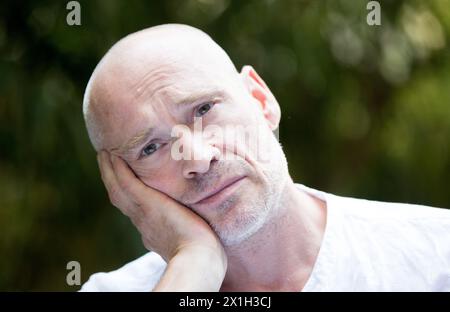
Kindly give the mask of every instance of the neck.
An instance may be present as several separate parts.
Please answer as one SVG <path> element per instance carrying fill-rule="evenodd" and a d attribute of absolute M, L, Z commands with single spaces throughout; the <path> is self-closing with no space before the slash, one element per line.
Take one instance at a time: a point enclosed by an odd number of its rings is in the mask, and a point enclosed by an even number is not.
<path fill-rule="evenodd" d="M 256 233 L 244 242 L 236 246 L 225 247 L 225 251 L 228 257 L 228 267 L 221 291 L 299 291 L 303 288 L 311 273 L 319 251 L 326 223 L 326 203 L 298 189 L 290 178 L 283 191 L 279 202 L 280 206 L 275 215 Z"/>

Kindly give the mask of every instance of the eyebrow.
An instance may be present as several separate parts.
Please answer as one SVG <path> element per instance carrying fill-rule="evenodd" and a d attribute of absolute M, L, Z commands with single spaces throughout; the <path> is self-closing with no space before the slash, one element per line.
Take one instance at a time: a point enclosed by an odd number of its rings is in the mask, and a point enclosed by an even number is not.
<path fill-rule="evenodd" d="M 111 149 L 111 151 L 127 152 L 136 148 L 144 143 L 151 137 L 155 130 L 155 128 L 151 127 L 142 130 L 135 135 L 123 145 L 115 148 Z M 199 101 L 216 96 L 224 97 L 224 90 L 220 89 L 214 89 L 210 90 L 205 90 L 194 94 L 190 94 L 178 101 L 174 104 L 176 107 L 180 107 L 192 105 Z"/>
<path fill-rule="evenodd" d="M 175 103 L 175 106 L 178 107 L 188 106 L 192 104 L 195 104 L 200 101 L 209 98 L 213 98 L 214 96 L 219 97 L 225 97 L 225 93 L 223 89 L 220 89 L 216 88 L 214 89 L 202 90 L 196 93 L 191 93 Z"/>
<path fill-rule="evenodd" d="M 141 131 L 135 135 L 129 140 L 124 144 L 121 146 L 111 149 L 111 151 L 118 151 L 123 153 L 134 149 L 146 142 L 148 138 L 152 135 L 155 129 L 151 127 Z"/>

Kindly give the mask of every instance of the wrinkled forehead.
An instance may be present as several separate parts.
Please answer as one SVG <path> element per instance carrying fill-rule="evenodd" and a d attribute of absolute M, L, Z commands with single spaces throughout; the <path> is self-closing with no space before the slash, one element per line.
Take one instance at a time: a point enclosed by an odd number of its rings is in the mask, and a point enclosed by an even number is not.
<path fill-rule="evenodd" d="M 114 98 L 119 97 L 125 97 L 129 100 L 135 98 L 148 97 L 157 93 L 160 89 L 172 87 L 173 91 L 185 92 L 202 86 L 206 84 L 211 84 L 220 82 L 225 83 L 237 75 L 237 71 L 226 53 L 213 41 L 207 36 L 193 32 L 186 32 L 181 35 L 164 37 L 163 34 L 136 36 L 118 43 L 107 56 L 101 71 L 104 75 L 99 75 L 103 85 L 104 94 L 121 92 L 119 95 L 114 94 Z"/>
<path fill-rule="evenodd" d="M 110 67 L 106 67 L 96 86 L 94 96 L 100 104 L 96 113 L 99 117 L 105 134 L 105 144 L 111 147 L 116 147 L 152 122 L 154 127 L 161 123 L 167 121 L 167 116 L 176 116 L 176 112 L 181 105 L 188 104 L 204 97 L 231 92 L 236 81 L 237 73 L 230 70 L 215 60 L 188 55 L 182 52 L 178 55 L 167 55 L 161 54 L 151 57 L 145 57 L 141 55 L 129 55 L 127 60 L 120 59 Z"/>
<path fill-rule="evenodd" d="M 225 75 L 223 71 L 219 67 L 209 66 L 203 66 L 207 64 L 197 64 L 188 62 L 174 61 L 167 63 L 161 62 L 153 68 L 147 67 L 140 75 L 136 75 L 134 79 L 129 81 L 123 94 L 131 101 L 137 103 L 164 104 L 169 105 L 178 103 L 185 98 L 190 97 L 215 89 L 226 89 L 233 80 L 232 77 Z"/>

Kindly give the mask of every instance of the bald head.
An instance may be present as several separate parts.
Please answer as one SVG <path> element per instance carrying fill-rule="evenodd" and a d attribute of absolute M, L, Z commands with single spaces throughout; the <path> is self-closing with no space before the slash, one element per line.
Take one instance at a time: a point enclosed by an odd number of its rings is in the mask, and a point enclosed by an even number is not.
<path fill-rule="evenodd" d="M 118 42 L 110 49 L 97 66 L 89 81 L 84 100 L 84 114 L 90 138 L 96 150 L 105 150 L 120 157 L 143 183 L 165 194 L 190 208 L 210 223 L 223 241 L 230 244 L 244 239 L 259 229 L 268 217 L 268 209 L 280 194 L 283 182 L 288 175 L 286 162 L 281 148 L 272 132 L 278 125 L 280 118 L 280 108 L 272 93 L 253 68 L 246 66 L 238 73 L 226 53 L 206 34 L 192 27 L 180 25 L 162 25 L 131 34 Z M 231 196 L 219 203 L 214 204 L 200 203 L 200 199 L 215 187 L 238 176 L 248 178 L 237 196 Z"/>
<path fill-rule="evenodd" d="M 95 69 L 88 83 L 83 100 L 83 111 L 90 140 L 97 151 L 103 149 L 116 148 L 124 138 L 123 131 L 117 131 L 120 126 L 125 127 L 131 118 L 123 118 L 133 112 L 134 117 L 137 123 L 141 119 L 139 105 L 162 102 L 163 98 L 169 101 L 188 96 L 191 90 L 201 91 L 206 76 L 215 81 L 234 80 L 238 74 L 231 60 L 222 48 L 218 45 L 205 33 L 195 28 L 186 25 L 174 24 L 165 24 L 145 29 L 129 35 L 117 42 L 104 56 Z"/>

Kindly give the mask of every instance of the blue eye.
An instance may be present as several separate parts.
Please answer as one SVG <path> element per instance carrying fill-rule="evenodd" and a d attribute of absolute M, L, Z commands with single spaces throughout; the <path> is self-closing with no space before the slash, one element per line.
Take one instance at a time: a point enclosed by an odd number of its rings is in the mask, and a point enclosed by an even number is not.
<path fill-rule="evenodd" d="M 142 150 L 141 155 L 142 157 L 149 156 L 158 150 L 162 144 L 160 143 L 152 143 L 148 145 Z"/>
<path fill-rule="evenodd" d="M 195 117 L 202 117 L 204 115 L 212 108 L 213 104 L 211 103 L 205 103 L 199 107 L 195 113 Z"/>

